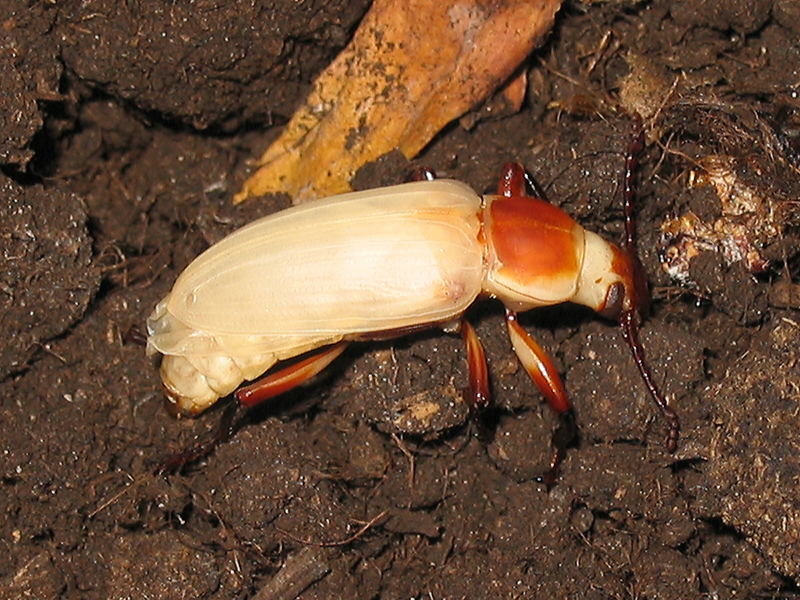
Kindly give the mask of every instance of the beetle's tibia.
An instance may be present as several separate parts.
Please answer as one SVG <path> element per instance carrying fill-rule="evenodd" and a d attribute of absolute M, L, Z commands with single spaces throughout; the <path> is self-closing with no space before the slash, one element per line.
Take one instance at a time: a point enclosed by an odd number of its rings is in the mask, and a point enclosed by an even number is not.
<path fill-rule="evenodd" d="M 570 404 L 566 390 L 556 368 L 547 352 L 526 332 L 518 322 L 516 313 L 506 308 L 506 319 L 509 336 L 514 350 L 524 368 L 548 402 L 551 407 L 558 415 L 571 410 Z"/>

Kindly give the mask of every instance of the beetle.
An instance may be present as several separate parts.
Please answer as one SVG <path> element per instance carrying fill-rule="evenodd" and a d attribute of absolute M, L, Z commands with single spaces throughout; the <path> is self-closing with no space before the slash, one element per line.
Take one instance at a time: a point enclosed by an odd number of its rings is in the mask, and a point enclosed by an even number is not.
<path fill-rule="evenodd" d="M 409 183 L 334 196 L 287 209 L 247 224 L 205 251 L 186 268 L 146 322 L 148 354 L 162 353 L 161 378 L 173 411 L 193 417 L 233 391 L 241 404 L 248 407 L 284 392 L 312 378 L 341 354 L 348 342 L 391 338 L 434 326 L 463 336 L 469 371 L 469 403 L 477 412 L 489 403 L 489 377 L 484 350 L 472 325 L 463 316 L 477 298 L 488 296 L 505 304 L 508 336 L 519 361 L 560 418 L 560 439 L 554 465 L 571 439 L 574 419 L 566 390 L 550 357 L 518 323 L 517 313 L 567 301 L 587 306 L 605 318 L 618 319 L 649 391 L 667 419 L 669 427 L 667 445 L 673 450 L 678 436 L 678 419 L 653 382 L 638 337 L 638 312 L 648 301 L 647 286 L 633 247 L 633 172 L 642 143 L 640 134 L 627 154 L 624 187 L 627 243 L 620 247 L 585 229 L 563 211 L 544 199 L 520 164 L 505 164 L 496 194 L 480 196 L 463 182 L 427 177 Z M 307 357 L 243 388 L 243 381 L 256 379 L 278 362 L 309 353 Z"/>

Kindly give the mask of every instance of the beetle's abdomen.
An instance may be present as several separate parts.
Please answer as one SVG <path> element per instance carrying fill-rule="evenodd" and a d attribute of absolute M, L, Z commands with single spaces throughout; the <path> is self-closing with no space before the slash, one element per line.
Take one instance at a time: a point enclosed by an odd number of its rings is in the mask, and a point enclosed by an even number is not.
<path fill-rule="evenodd" d="M 334 197 L 277 213 L 242 228 L 201 254 L 185 271 L 148 321 L 148 347 L 165 355 L 183 357 L 185 361 L 168 360 L 164 379 L 180 379 L 193 397 L 198 394 L 187 363 L 209 382 L 208 388 L 222 396 L 236 388 L 242 380 L 256 377 L 274 362 L 347 337 L 362 337 L 370 333 L 447 321 L 463 312 L 480 293 L 483 271 L 483 248 L 479 240 L 481 198 L 463 183 L 441 180 L 408 184 Z"/>
<path fill-rule="evenodd" d="M 176 413 L 188 416 L 198 415 L 220 398 L 232 393 L 243 381 L 256 378 L 280 359 L 290 357 L 310 349 L 303 346 L 304 340 L 296 340 L 294 349 L 288 339 L 289 347 L 280 352 L 260 351 L 254 348 L 248 349 L 248 339 L 235 336 L 211 335 L 206 331 L 195 330 L 188 327 L 166 310 L 169 296 L 159 303 L 147 322 L 148 335 L 147 353 L 151 355 L 159 352 L 163 354 L 160 372 L 165 391 Z"/>

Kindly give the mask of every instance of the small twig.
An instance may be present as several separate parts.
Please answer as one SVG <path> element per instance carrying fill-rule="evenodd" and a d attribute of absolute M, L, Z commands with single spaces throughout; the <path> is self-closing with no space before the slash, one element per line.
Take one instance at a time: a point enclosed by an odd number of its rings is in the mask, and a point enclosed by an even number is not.
<path fill-rule="evenodd" d="M 367 531 L 385 517 L 389 511 L 388 509 L 383 511 L 367 522 L 356 532 L 350 536 L 341 540 L 324 542 L 318 542 L 311 540 L 304 540 L 281 528 L 276 526 L 277 530 L 294 541 L 307 546 L 326 547 L 333 547 L 346 545 L 354 541 L 363 535 Z"/>
<path fill-rule="evenodd" d="M 106 508 L 117 501 L 121 497 L 131 489 L 135 481 L 131 475 L 124 473 L 129 480 L 129 483 L 120 491 L 108 499 L 87 515 L 87 519 L 91 519 Z"/>
<path fill-rule="evenodd" d="M 657 110 L 653 113 L 652 117 L 648 120 L 649 124 L 649 129 L 654 128 L 656 123 L 667 104 L 671 101 L 674 94 L 677 88 L 680 78 L 676 76 L 670 89 L 662 101 Z"/>
<path fill-rule="evenodd" d="M 650 179 L 652 179 L 656 176 L 660 169 L 666 158 L 668 148 L 674 136 L 674 132 L 670 133 L 665 143 L 661 146 L 662 150 L 661 155 L 658 160 L 655 166 L 653 167 L 652 172 Z"/>
<path fill-rule="evenodd" d="M 410 451 L 408 449 L 396 433 L 392 433 L 391 436 L 393 440 L 400 450 L 407 458 L 409 462 L 409 473 L 408 477 L 409 491 L 409 507 L 413 495 L 415 484 L 415 478 L 416 466 L 414 454 Z"/>
<path fill-rule="evenodd" d="M 34 344 L 43 350 L 43 351 L 59 360 L 63 364 L 68 364 L 67 359 L 58 353 L 50 347 L 49 343 L 34 342 Z"/>
<path fill-rule="evenodd" d="M 611 38 L 613 35 L 613 31 L 609 29 L 603 35 L 595 50 L 588 55 L 592 57 L 584 73 L 584 76 L 588 77 L 600 62 Z"/>

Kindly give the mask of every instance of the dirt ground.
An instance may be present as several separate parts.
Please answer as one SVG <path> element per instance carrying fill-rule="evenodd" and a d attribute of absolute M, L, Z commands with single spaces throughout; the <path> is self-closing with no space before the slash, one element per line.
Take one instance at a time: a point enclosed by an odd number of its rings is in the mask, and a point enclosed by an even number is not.
<path fill-rule="evenodd" d="M 460 395 L 467 373 L 460 339 L 433 331 L 397 341 L 356 345 L 320 380 L 253 414 L 229 443 L 179 474 L 154 475 L 153 465 L 212 432 L 222 411 L 177 421 L 166 413 L 156 364 L 132 338 L 193 256 L 240 225 L 290 204 L 287 198 L 266 196 L 232 208 L 230 199 L 318 73 L 344 46 L 369 3 L 338 0 L 305 2 L 0 0 L 0 123 L 0 249 L 0 598 L 652 598 L 791 598 L 800 596 L 800 292 L 796 281 L 800 264 L 800 5 L 793 0 L 567 1 L 548 41 L 529 61 L 529 99 L 520 114 L 448 127 L 416 161 L 483 191 L 493 189 L 502 163 L 516 159 L 529 169 L 554 201 L 587 227 L 615 240 L 622 234 L 620 176 L 636 110 L 645 118 L 648 144 L 640 167 L 639 247 L 653 292 L 652 313 L 641 332 L 651 365 L 682 423 L 677 452 L 664 450 L 665 424 L 644 389 L 616 325 L 569 306 L 530 312 L 522 322 L 555 357 L 575 406 L 581 434 L 551 491 L 534 480 L 546 467 L 554 418 L 514 359 L 498 303 L 480 303 L 469 313 L 488 351 L 498 412 L 492 442 L 478 440 Z M 354 185 L 366 188 L 402 181 L 412 165 L 391 154 L 360 171 Z"/>

